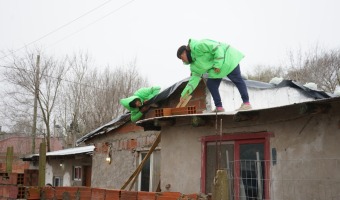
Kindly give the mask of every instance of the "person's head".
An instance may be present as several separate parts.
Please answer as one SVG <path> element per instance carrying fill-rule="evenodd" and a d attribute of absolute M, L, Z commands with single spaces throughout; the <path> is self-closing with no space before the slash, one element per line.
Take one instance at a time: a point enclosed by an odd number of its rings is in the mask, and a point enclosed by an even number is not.
<path fill-rule="evenodd" d="M 129 105 L 131 108 L 138 108 L 142 106 L 142 103 L 140 99 L 138 98 L 136 98 L 130 102 Z"/>
<path fill-rule="evenodd" d="M 191 55 L 190 47 L 185 45 L 180 46 L 177 52 L 177 57 L 182 60 L 183 63 L 185 64 L 189 64 L 193 62 Z"/>

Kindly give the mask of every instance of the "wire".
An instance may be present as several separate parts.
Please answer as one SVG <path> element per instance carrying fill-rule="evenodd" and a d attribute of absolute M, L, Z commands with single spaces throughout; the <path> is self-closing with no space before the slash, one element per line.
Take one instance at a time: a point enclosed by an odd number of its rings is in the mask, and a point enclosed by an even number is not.
<path fill-rule="evenodd" d="M 105 91 L 109 89 L 105 89 L 96 87 L 82 83 L 77 82 L 73 81 L 72 81 L 65 79 L 60 78 L 51 76 L 50 75 L 42 74 L 41 75 L 46 77 L 55 79 L 71 83 L 81 85 L 87 87 L 96 89 Z M 1 67 L 10 69 L 20 69 L 16 67 L 6 66 L 0 66 Z M 35 72 L 25 69 L 21 69 L 19 70 L 22 70 L 28 73 L 35 73 Z"/>
<path fill-rule="evenodd" d="M 132 0 L 124 4 L 118 8 L 110 12 L 102 17 L 97 19 L 85 26 L 70 34 L 54 43 L 43 49 L 47 49 L 53 46 L 54 46 L 60 42 L 80 32 L 91 26 L 101 20 L 113 14 L 126 6 L 136 0 Z"/>
<path fill-rule="evenodd" d="M 7 57 L 12 54 L 16 53 L 16 52 L 21 50 L 32 44 L 37 42 L 37 41 L 41 40 L 54 33 L 67 26 L 83 17 L 98 9 L 106 4 L 113 0 L 108 0 L 102 4 L 78 17 L 71 21 L 57 28 L 46 34 L 35 40 L 31 42 L 26 45 L 25 45 L 14 51 L 9 54 L 5 55 L 4 57 L 0 58 L 2 61 L 2 59 Z"/>
<path fill-rule="evenodd" d="M 96 10 L 102 7 L 111 1 L 113 0 L 109 0 L 105 2 L 78 17 L 71 21 L 55 29 L 50 32 L 31 42 L 26 45 L 23 46 L 0 58 L 0 60 L 2 60 L 10 55 L 12 55 L 17 52 L 39 41 L 54 33 L 80 19 L 81 18 L 82 18 Z M 136 0 L 131 0 L 133 1 L 130 1 L 116 9 L 103 17 L 102 17 L 86 26 L 71 34 L 67 36 L 53 44 L 54 45 L 77 33 L 92 25 L 97 22 L 110 15 L 116 12 L 122 8 Z M 50 47 L 47 47 L 44 49 L 48 48 Z"/>

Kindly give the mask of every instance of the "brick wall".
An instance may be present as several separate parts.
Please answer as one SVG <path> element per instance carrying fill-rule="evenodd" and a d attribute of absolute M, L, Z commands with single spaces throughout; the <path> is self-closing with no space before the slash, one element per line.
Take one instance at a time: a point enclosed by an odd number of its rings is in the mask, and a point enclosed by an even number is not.
<path fill-rule="evenodd" d="M 11 137 L 13 138 L 8 138 L 0 141 L 0 153 L 6 153 L 7 151 L 7 147 L 13 146 L 14 148 L 14 154 L 24 155 L 27 154 L 31 153 L 32 143 L 32 138 L 28 137 Z M 60 140 L 57 138 L 51 138 L 50 143 L 51 141 L 51 151 L 61 150 L 62 148 L 62 140 Z M 35 143 L 36 141 L 36 152 L 39 152 L 39 146 L 40 144 L 43 140 L 43 138 L 36 138 Z"/>
<path fill-rule="evenodd" d="M 51 199 L 73 199 L 106 200 L 106 199 L 113 200 L 127 200 L 131 199 L 138 200 L 196 200 L 200 199 L 203 200 L 207 200 L 207 197 L 199 194 L 184 194 L 177 192 L 140 192 L 120 190 L 116 190 L 100 188 L 76 187 L 54 187 L 56 188 L 46 187 L 40 188 L 34 187 L 30 187 L 26 189 L 26 197 L 28 200 Z"/>
<path fill-rule="evenodd" d="M 92 169 L 91 186 L 95 187 L 120 188 L 136 168 L 137 155 L 138 155 L 136 151 L 143 150 L 148 150 L 152 145 L 157 137 L 158 131 L 144 131 L 142 127 L 137 126 L 133 123 L 127 123 L 118 129 L 117 129 L 102 135 L 92 138 L 90 143 L 94 144 L 95 148 L 92 158 Z M 108 154 L 109 146 L 111 151 L 112 159 L 111 165 L 105 161 Z"/>
<path fill-rule="evenodd" d="M 7 147 L 9 147 L 13 146 L 14 156 L 13 154 L 12 172 L 15 173 L 24 173 L 24 169 L 28 169 L 29 165 L 29 163 L 21 160 L 20 157 L 25 156 L 23 155 L 31 154 L 32 142 L 32 138 L 28 137 L 18 136 L 14 136 L 16 137 L 11 137 L 4 139 L 0 141 L 0 172 L 4 172 L 6 169 L 6 157 Z M 51 138 L 51 151 L 61 150 L 62 148 L 62 140 L 61 140 L 57 138 Z M 36 138 L 36 148 L 35 152 L 38 153 L 40 144 L 43 140 L 43 138 Z"/>

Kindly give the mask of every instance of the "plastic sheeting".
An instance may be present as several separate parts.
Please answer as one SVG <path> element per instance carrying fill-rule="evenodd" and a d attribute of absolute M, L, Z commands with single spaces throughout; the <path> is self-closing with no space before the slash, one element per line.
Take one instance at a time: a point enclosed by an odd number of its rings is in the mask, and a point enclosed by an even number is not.
<path fill-rule="evenodd" d="M 257 81 L 249 80 L 245 80 L 247 87 L 252 88 L 261 89 L 261 90 L 277 88 L 288 87 L 294 88 L 298 90 L 305 95 L 315 99 L 323 99 L 332 97 L 331 95 L 321 91 L 312 90 L 298 83 L 291 80 L 284 80 L 277 85 Z M 108 123 L 92 131 L 84 136 L 80 138 L 76 141 L 76 146 L 83 142 L 98 135 L 108 132 L 121 126 L 130 120 L 130 114 L 129 112 L 120 116 Z M 156 96 L 148 101 L 148 104 L 156 103 L 166 99 L 170 97 L 182 84 L 186 84 L 190 78 L 186 78 L 165 89 Z M 227 77 L 222 80 L 227 84 L 231 82 Z M 204 79 L 208 79 L 205 76 Z"/>

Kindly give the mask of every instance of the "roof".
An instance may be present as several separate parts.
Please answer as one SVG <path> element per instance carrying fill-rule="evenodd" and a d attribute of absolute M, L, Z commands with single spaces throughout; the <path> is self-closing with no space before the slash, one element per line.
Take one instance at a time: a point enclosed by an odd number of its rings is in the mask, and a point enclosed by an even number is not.
<path fill-rule="evenodd" d="M 298 90 L 304 94 L 314 99 L 323 99 L 332 97 L 331 95 L 321 91 L 312 90 L 298 83 L 291 80 L 285 80 L 281 81 L 278 85 L 250 80 L 245 80 L 247 87 L 252 88 L 261 89 L 261 90 L 277 88 L 288 87 L 294 88 Z M 85 141 L 98 135 L 106 133 L 110 131 L 118 128 L 126 123 L 130 121 L 130 114 L 129 112 L 122 115 L 102 126 L 92 131 L 80 138 L 76 141 L 76 145 L 78 145 Z M 188 82 L 189 77 L 178 82 L 167 88 L 154 97 L 148 101 L 148 105 L 149 104 L 155 103 L 166 99 L 172 95 L 182 84 Z M 227 78 L 223 78 L 224 82 L 228 83 L 232 82 Z M 202 77 L 205 79 L 207 77 Z"/>
<path fill-rule="evenodd" d="M 130 121 L 130 113 L 126 113 L 122 115 L 121 115 L 115 119 L 100 127 L 90 132 L 77 140 L 76 143 L 77 146 L 83 142 L 98 135 L 100 135 L 106 133 L 110 131 L 118 128 L 123 125 L 129 121 Z"/>
<path fill-rule="evenodd" d="M 190 117 L 192 118 L 196 117 L 209 118 L 215 118 L 216 115 L 221 116 L 232 116 L 235 121 L 239 120 L 236 116 L 240 114 L 255 113 L 259 113 L 265 111 L 270 111 L 270 110 L 274 111 L 281 108 L 299 107 L 301 113 L 302 112 L 306 112 L 308 108 L 308 107 L 313 108 L 313 106 L 324 105 L 339 104 L 340 102 L 340 97 L 332 97 L 334 98 L 321 99 L 313 101 L 297 103 L 281 106 L 262 109 L 256 109 L 240 111 L 236 111 L 218 112 L 219 113 L 212 112 L 200 113 L 196 114 L 174 115 L 157 117 L 140 120 L 135 123 L 140 126 L 144 126 L 142 127 L 147 128 L 151 131 L 153 126 L 152 127 L 151 125 L 151 130 L 149 125 L 150 123 L 153 125 L 155 121 L 160 120 L 165 120 L 179 118 L 186 118 Z M 327 108 L 331 108 L 331 106 L 327 106 Z"/>
<path fill-rule="evenodd" d="M 94 145 L 89 145 L 91 146 L 87 146 L 72 148 L 66 149 L 50 152 L 46 153 L 46 156 L 56 156 L 73 155 L 77 154 L 88 153 L 93 152 L 94 148 L 95 148 Z"/>
<path fill-rule="evenodd" d="M 79 154 L 83 154 L 92 153 L 95 147 L 93 146 L 95 145 L 89 145 L 91 146 L 87 146 L 71 148 L 56 151 L 48 152 L 46 153 L 46 157 L 61 156 L 75 155 Z M 25 161 L 26 160 L 31 160 L 35 157 L 39 157 L 39 154 L 31 154 L 33 155 L 26 156 L 22 159 Z"/>

